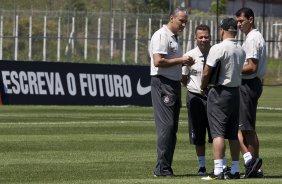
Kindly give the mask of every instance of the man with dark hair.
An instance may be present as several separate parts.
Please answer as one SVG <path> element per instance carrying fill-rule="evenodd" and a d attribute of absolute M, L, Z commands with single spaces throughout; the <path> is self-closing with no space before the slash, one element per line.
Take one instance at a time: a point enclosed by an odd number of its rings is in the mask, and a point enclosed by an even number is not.
<path fill-rule="evenodd" d="M 258 100 L 262 93 L 262 83 L 266 70 L 266 48 L 265 41 L 263 37 L 259 31 L 255 29 L 254 18 L 254 13 L 250 8 L 246 8 L 242 8 L 236 12 L 236 16 L 238 27 L 246 36 L 246 38 L 242 46 L 246 53 L 246 61 L 245 61 L 242 73 L 242 84 L 240 87 L 240 111 L 239 128 L 238 137 L 240 142 L 241 152 L 243 156 L 246 170 L 245 177 L 263 177 L 263 174 L 260 168 L 262 164 L 262 160 L 259 156 L 259 142 L 258 137 L 256 131 L 256 113 Z"/>
<path fill-rule="evenodd" d="M 197 47 L 191 50 L 184 54 L 184 56 L 190 56 L 195 60 L 195 64 L 191 66 L 182 66 L 182 84 L 187 87 L 186 104 L 188 114 L 188 118 L 189 136 L 190 144 L 194 144 L 196 151 L 198 163 L 198 169 L 197 176 L 204 176 L 207 174 L 206 169 L 206 163 L 205 154 L 206 150 L 205 146 L 206 138 L 206 133 L 208 133 L 208 142 L 212 143 L 208 121 L 206 108 L 207 96 L 203 96 L 201 93 L 201 80 L 204 64 L 205 66 L 207 56 L 209 52 L 211 46 L 210 41 L 211 43 L 210 27 L 206 25 L 202 24 L 195 27 L 195 39 Z M 223 162 L 223 168 L 225 172 L 229 171 L 231 169 L 227 165 L 227 161 L 224 155 Z"/>
<path fill-rule="evenodd" d="M 178 37 L 177 33 L 181 31 L 185 28 L 187 21 L 187 11 L 182 8 L 177 8 L 170 14 L 168 23 L 153 34 L 150 45 L 149 50 L 151 61 L 151 95 L 157 134 L 157 162 L 154 173 L 155 177 L 164 176 L 173 176 L 172 164 L 176 141 L 176 135 L 178 127 L 179 116 L 181 104 L 181 83 L 180 83 L 182 76 L 181 69 L 182 71 L 182 65 L 191 65 L 195 63 L 192 58 L 187 56 L 183 56 L 182 50 L 178 42 Z"/>
<path fill-rule="evenodd" d="M 188 113 L 188 117 L 189 137 L 190 143 L 195 145 L 198 163 L 198 175 L 203 176 L 207 174 L 206 170 L 205 153 L 206 132 L 208 132 L 209 143 L 213 143 L 210 134 L 206 110 L 206 96 L 202 96 L 200 87 L 201 85 L 201 79 L 203 68 L 206 62 L 206 59 L 210 49 L 211 45 L 210 46 L 211 39 L 210 30 L 209 26 L 201 24 L 195 28 L 195 39 L 197 47 L 191 50 L 184 54 L 184 56 L 189 56 L 193 58 L 195 62 L 195 64 L 191 66 L 182 66 L 182 84 L 187 87 L 186 104 L 187 109 Z"/>
<path fill-rule="evenodd" d="M 237 134 L 238 134 L 239 122 L 239 87 L 241 83 L 241 74 L 245 58 L 245 53 L 242 47 L 238 45 L 235 38 L 237 33 L 237 22 L 232 18 L 226 18 L 221 21 L 220 28 L 220 35 L 222 42 L 211 47 L 207 58 L 207 62 L 204 68 L 202 79 L 202 84 L 201 86 L 202 94 L 204 94 L 210 80 L 213 68 L 220 62 L 219 69 L 218 80 L 208 93 L 207 104 L 207 113 L 211 134 L 213 141 L 214 172 L 210 176 L 201 178 L 205 180 L 226 179 L 240 179 L 239 166 L 239 161 L 240 147 Z M 223 169 L 223 160 L 225 144 L 225 139 L 228 139 L 232 161 L 231 171 L 224 174 Z"/>

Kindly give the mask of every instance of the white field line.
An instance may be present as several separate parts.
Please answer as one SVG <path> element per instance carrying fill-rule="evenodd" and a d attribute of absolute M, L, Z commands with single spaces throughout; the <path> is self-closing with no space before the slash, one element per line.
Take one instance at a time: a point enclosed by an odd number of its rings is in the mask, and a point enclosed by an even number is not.
<path fill-rule="evenodd" d="M 143 121 L 142 120 L 126 121 L 116 121 L 115 119 L 115 122 L 111 121 L 84 121 L 86 122 L 80 121 L 75 121 L 59 122 L 27 122 L 10 122 L 0 123 L 0 127 L 2 125 L 12 124 L 19 125 L 17 124 L 28 125 L 59 125 L 76 124 L 107 124 L 105 123 L 120 124 L 132 123 L 139 122 L 137 123 L 142 122 L 143 124 Z M 153 123 L 150 121 L 146 121 L 144 122 Z"/>
<path fill-rule="evenodd" d="M 77 121 L 59 122 L 48 122 L 44 121 L 46 122 L 10 122 L 0 123 L 0 126 L 3 125 L 13 124 L 18 125 L 20 124 L 25 125 L 59 125 L 76 124 L 99 124 L 112 123 L 114 122 L 112 121 Z M 155 122 L 152 120 L 145 121 L 143 120 L 125 121 L 117 121 L 117 120 L 113 123 L 115 124 L 121 124 L 134 123 L 138 123 L 142 122 L 143 124 L 146 123 L 151 124 Z M 266 107 L 259 107 L 256 109 L 263 110 L 278 111 L 282 111 L 282 108 Z M 180 124 L 187 123 L 186 121 L 180 120 L 179 122 Z"/>
<path fill-rule="evenodd" d="M 278 108 L 268 107 L 257 107 L 257 109 L 262 110 L 267 110 L 280 111 L 282 110 L 282 108 Z"/>

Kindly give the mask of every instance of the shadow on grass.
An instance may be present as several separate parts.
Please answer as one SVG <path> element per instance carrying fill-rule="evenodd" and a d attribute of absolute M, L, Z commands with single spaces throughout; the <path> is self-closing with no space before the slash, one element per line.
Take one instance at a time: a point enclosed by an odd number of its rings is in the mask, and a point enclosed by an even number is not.
<path fill-rule="evenodd" d="M 261 179 L 282 179 L 282 175 L 278 176 L 267 176 L 269 175 L 265 176 Z"/>
<path fill-rule="evenodd" d="M 197 174 L 177 174 L 179 175 L 174 175 L 174 177 L 185 177 L 198 176 Z M 200 176 L 199 175 L 199 177 L 200 177 Z"/>
<path fill-rule="evenodd" d="M 268 176 L 265 176 L 261 178 L 245 178 L 248 179 L 282 179 L 282 175 L 277 175 L 279 176 L 275 175 L 277 176 L 266 175 Z M 196 176 L 201 177 L 205 177 L 203 176 L 199 176 L 196 174 L 179 174 L 177 175 L 172 176 L 175 177 L 181 177 L 179 178 L 184 177 L 194 177 Z"/>

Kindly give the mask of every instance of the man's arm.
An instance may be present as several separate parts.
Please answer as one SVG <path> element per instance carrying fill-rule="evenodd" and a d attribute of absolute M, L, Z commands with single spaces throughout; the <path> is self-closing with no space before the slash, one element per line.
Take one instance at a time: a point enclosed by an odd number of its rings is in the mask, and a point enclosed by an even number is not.
<path fill-rule="evenodd" d="M 194 64 L 194 62 L 193 58 L 188 56 L 184 56 L 177 58 L 168 59 L 164 58 L 164 55 L 160 54 L 153 54 L 153 58 L 155 67 L 168 67 L 181 64 L 183 65 L 187 65 L 190 66 Z"/>
<path fill-rule="evenodd" d="M 242 72 L 242 74 L 252 74 L 257 72 L 258 64 L 258 60 L 253 58 L 248 58 L 247 60 L 247 64 L 244 64 Z"/>
<path fill-rule="evenodd" d="M 203 71 L 202 78 L 201 91 L 203 95 L 204 93 L 203 94 L 204 90 L 206 90 L 209 83 L 209 82 L 211 75 L 213 67 L 210 66 L 206 64 Z"/>

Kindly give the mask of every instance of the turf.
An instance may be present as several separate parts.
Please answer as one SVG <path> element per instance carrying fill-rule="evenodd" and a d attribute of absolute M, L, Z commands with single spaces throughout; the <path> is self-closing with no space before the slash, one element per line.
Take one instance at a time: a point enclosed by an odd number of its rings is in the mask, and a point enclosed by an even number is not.
<path fill-rule="evenodd" d="M 263 167 L 266 177 L 262 179 L 250 179 L 231 181 L 220 181 L 213 182 L 203 181 L 196 175 L 197 165 L 194 147 L 188 143 L 187 113 L 184 105 L 181 112 L 178 138 L 173 165 L 174 171 L 177 176 L 169 179 L 153 178 L 152 173 L 155 164 L 156 154 L 155 142 L 156 136 L 151 107 L 126 107 L 82 106 L 0 106 L 0 183 L 98 183 L 128 184 L 141 183 L 172 183 L 176 184 L 189 183 L 224 183 L 269 184 L 282 182 L 282 138 L 281 134 L 282 130 L 282 99 L 278 97 L 282 92 L 282 87 L 266 87 L 258 105 L 263 108 L 258 110 L 257 124 L 261 147 L 261 156 L 263 160 Z M 213 166 L 210 144 L 207 148 L 207 167 L 210 172 Z M 240 171 L 244 172 L 243 165 L 241 157 Z M 229 150 L 226 154 L 229 158 Z"/>

